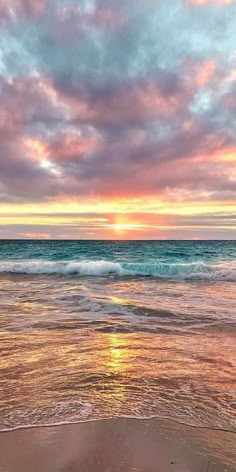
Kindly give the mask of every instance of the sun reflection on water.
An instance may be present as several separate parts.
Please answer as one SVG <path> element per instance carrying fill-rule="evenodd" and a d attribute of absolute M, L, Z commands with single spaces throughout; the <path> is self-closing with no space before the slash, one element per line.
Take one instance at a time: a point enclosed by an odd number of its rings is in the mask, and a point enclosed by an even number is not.
<path fill-rule="evenodd" d="M 129 342 L 119 333 L 113 333 L 108 335 L 108 351 L 109 359 L 108 357 L 107 367 L 112 373 L 117 374 L 122 373 L 123 375 L 126 371 L 128 375 L 130 368 L 130 362 L 133 355 L 133 351 L 131 350 L 131 346 Z"/>
<path fill-rule="evenodd" d="M 107 405 L 112 414 L 117 415 L 123 411 L 123 406 L 128 399 L 129 391 L 128 384 L 129 386 L 129 379 L 132 375 L 132 371 L 136 355 L 129 335 L 121 333 L 117 333 L 113 333 L 105 334 L 102 341 L 105 348 L 104 367 L 109 377 L 109 388 L 104 391 L 101 391 L 101 395 L 102 399 Z"/>

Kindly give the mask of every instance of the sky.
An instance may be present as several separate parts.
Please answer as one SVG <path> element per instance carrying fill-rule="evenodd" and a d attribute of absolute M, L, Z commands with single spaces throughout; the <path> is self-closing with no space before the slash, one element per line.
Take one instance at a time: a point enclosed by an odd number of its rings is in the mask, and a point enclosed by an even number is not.
<path fill-rule="evenodd" d="M 236 239 L 236 0 L 0 0 L 0 238 L 91 239 Z"/>

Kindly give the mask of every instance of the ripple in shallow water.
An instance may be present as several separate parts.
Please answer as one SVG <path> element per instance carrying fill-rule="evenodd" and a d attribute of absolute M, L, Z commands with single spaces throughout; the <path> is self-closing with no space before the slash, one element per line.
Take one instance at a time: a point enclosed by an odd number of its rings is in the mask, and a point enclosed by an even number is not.
<path fill-rule="evenodd" d="M 1 429 L 12 428 L 24 425 L 52 424 L 115 416 L 133 416 L 137 417 L 168 416 L 190 424 L 229 429 L 235 429 L 235 349 L 234 306 L 235 288 L 233 284 L 212 284 L 157 282 L 151 279 L 88 279 L 81 281 L 56 277 L 14 275 L 1 277 L 2 290 L 0 324 L 0 378 L 1 392 L 0 407 Z"/>

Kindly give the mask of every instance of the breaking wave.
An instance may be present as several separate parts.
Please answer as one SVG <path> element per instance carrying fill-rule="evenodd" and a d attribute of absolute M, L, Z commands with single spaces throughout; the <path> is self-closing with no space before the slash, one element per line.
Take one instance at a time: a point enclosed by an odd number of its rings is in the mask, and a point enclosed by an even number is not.
<path fill-rule="evenodd" d="M 102 260 L 90 260 L 78 261 L 78 260 L 64 261 L 28 260 L 4 260 L 0 261 L 0 273 L 37 274 L 55 274 L 85 276 L 146 276 L 169 279 L 186 280 L 184 279 L 222 281 L 236 281 L 236 262 L 223 262 L 215 264 L 208 264 L 200 261 L 185 263 L 178 262 L 174 263 L 167 262 L 139 263 L 128 263 L 113 262 Z"/>

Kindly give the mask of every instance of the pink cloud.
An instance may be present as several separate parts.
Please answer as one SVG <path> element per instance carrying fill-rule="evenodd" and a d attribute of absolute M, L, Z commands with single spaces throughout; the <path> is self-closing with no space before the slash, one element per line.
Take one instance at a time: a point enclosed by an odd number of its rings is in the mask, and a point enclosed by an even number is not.
<path fill-rule="evenodd" d="M 108 8 L 97 8 L 94 13 L 94 21 L 99 25 L 107 27 L 113 29 L 117 29 L 123 26 L 127 21 L 127 19 L 121 15 L 121 13 L 114 9 L 110 7 L 106 7 Z"/>
<path fill-rule="evenodd" d="M 197 6 L 203 6 L 207 4 L 215 4 L 221 6 L 226 5 L 226 6 L 231 4 L 235 0 L 188 0 L 188 2 L 193 4 Z"/>
<path fill-rule="evenodd" d="M 53 160 L 60 161 L 66 161 L 75 160 L 84 156 L 85 155 L 95 151 L 98 151 L 102 144 L 101 140 L 97 137 L 92 136 L 88 137 L 84 136 L 80 136 L 72 133 L 72 134 L 67 133 L 59 137 L 50 143 L 48 145 L 47 149 L 49 158 Z"/>
<path fill-rule="evenodd" d="M 199 86 L 203 86 L 207 84 L 213 76 L 216 69 L 216 66 L 214 62 L 209 60 L 210 61 L 204 61 L 199 67 L 196 71 L 195 80 L 197 85 Z"/>
<path fill-rule="evenodd" d="M 218 165 L 212 156 L 217 152 L 224 154 L 227 144 L 230 152 L 230 141 L 226 131 L 217 129 L 210 122 L 207 126 L 188 111 L 188 105 L 199 86 L 209 82 L 214 75 L 215 67 L 211 60 L 200 63 L 188 63 L 184 75 L 190 79 L 177 80 L 176 76 L 162 76 L 144 81 L 138 81 L 117 87 L 97 88 L 88 83 L 76 85 L 72 83 L 55 83 L 44 75 L 26 78 L 19 78 L 1 83 L 0 98 L 2 106 L 0 117 L 0 140 L 2 160 L 0 172 L 7 191 L 17 195 L 33 195 L 40 198 L 47 198 L 53 195 L 98 195 L 104 198 L 163 194 L 170 186 L 174 189 L 193 188 L 224 191 L 233 188 L 232 177 L 224 172 L 224 161 Z M 158 135 L 159 130 L 150 129 L 149 122 L 159 117 L 164 122 L 173 123 L 173 132 L 164 138 Z M 232 109 L 233 94 L 223 97 L 229 101 L 228 108 Z M 226 104 L 222 103 L 222 109 L 226 111 Z M 47 132 L 47 123 L 51 132 Z"/>
<path fill-rule="evenodd" d="M 52 120 L 58 117 L 63 118 L 64 114 L 69 112 L 61 101 L 61 97 L 57 93 L 52 83 L 46 76 L 39 75 L 35 77 L 21 77 L 3 82 L 0 92 L 1 109 L 0 120 L 0 134 L 2 129 L 7 136 L 10 131 L 16 133 L 22 127 L 29 122 L 42 119 L 45 120 Z"/>
<path fill-rule="evenodd" d="M 11 18 L 10 17 L 10 13 L 12 10 L 15 14 L 20 15 L 38 16 L 42 14 L 43 13 L 45 9 L 47 4 L 47 0 L 0 0 L 0 18 L 7 19 Z"/>
<path fill-rule="evenodd" d="M 104 124 L 108 123 L 117 124 L 137 122 L 147 119 L 154 119 L 160 117 L 168 117 L 173 115 L 186 105 L 186 101 L 189 100 L 188 92 L 180 96 L 177 94 L 165 95 L 154 82 L 150 81 L 143 85 L 135 84 L 129 87 L 123 87 L 106 94 L 99 95 L 99 91 L 96 97 L 89 98 L 85 98 L 79 93 L 73 96 L 65 95 L 62 97 L 70 108 L 76 119 L 82 122 L 86 121 L 98 124 Z M 63 90 L 60 95 L 63 96 Z"/>
<path fill-rule="evenodd" d="M 203 87 L 210 83 L 213 85 L 213 81 L 218 84 L 219 81 L 219 72 L 220 68 L 213 60 L 209 59 L 201 61 L 197 60 L 193 61 L 192 59 L 187 59 L 183 64 L 183 71 L 186 82 L 193 92 L 196 92 Z"/>
<path fill-rule="evenodd" d="M 22 238 L 31 239 L 44 239 L 46 240 L 51 238 L 51 235 L 47 233 L 29 233 L 21 232 L 23 233 L 18 233 L 18 237 Z"/>

